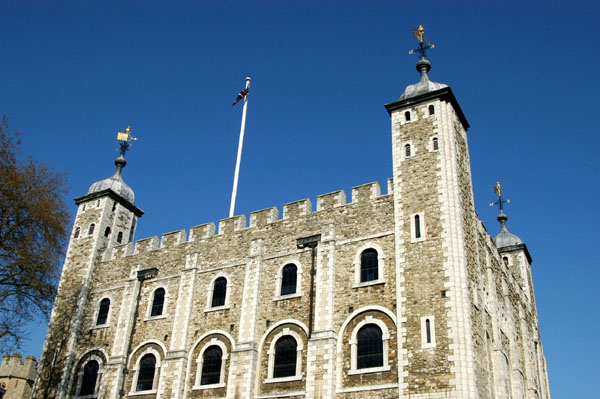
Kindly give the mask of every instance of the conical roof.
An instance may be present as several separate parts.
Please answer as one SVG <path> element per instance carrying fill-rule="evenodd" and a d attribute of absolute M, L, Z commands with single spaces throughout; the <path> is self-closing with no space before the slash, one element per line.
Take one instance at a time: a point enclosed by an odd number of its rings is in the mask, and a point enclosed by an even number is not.
<path fill-rule="evenodd" d="M 103 190 L 110 189 L 118 195 L 132 204 L 134 203 L 134 192 L 123 180 L 121 174 L 122 168 L 126 165 L 126 161 L 122 155 L 115 160 L 116 170 L 114 174 L 110 177 L 93 183 L 90 187 L 87 194 L 91 194 L 103 191 Z"/>
<path fill-rule="evenodd" d="M 502 213 L 497 216 L 497 220 L 501 223 L 501 230 L 499 234 L 494 237 L 494 243 L 497 248 L 502 248 L 520 244 L 523 244 L 522 240 L 518 236 L 514 234 L 510 233 L 506 227 L 506 222 L 508 218 L 507 214 Z"/>
<path fill-rule="evenodd" d="M 429 60 L 423 58 L 416 63 L 416 68 L 421 74 L 421 78 L 418 83 L 407 86 L 404 92 L 401 96 L 399 100 L 403 100 L 421 95 L 430 92 L 436 91 L 443 88 L 448 87 L 446 84 L 430 81 L 428 77 L 428 73 L 431 68 L 431 64 Z"/>

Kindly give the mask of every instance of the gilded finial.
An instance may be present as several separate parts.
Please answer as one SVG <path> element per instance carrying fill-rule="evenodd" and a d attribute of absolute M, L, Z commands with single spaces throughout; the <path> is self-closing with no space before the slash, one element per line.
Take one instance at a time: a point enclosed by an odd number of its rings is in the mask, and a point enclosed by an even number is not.
<path fill-rule="evenodd" d="M 119 150 L 120 154 L 124 157 L 125 154 L 129 149 L 131 145 L 128 143 L 131 141 L 135 141 L 138 139 L 132 136 L 131 135 L 131 128 L 129 125 L 125 130 L 125 132 L 122 132 L 118 131 L 117 138 L 118 141 L 120 141 L 119 146 Z"/>
<path fill-rule="evenodd" d="M 435 45 L 427 40 L 424 36 L 425 29 L 421 24 L 417 29 L 413 29 L 413 35 L 419 42 L 419 47 L 415 49 L 409 51 L 409 55 L 410 54 L 420 53 L 422 59 L 426 59 L 426 50 L 435 48 Z"/>
<path fill-rule="evenodd" d="M 505 195 L 502 193 L 501 188 L 501 183 L 498 181 L 494 187 L 494 193 L 498 196 L 498 200 L 490 203 L 490 206 L 498 206 L 500 211 L 500 214 L 503 214 L 503 205 L 506 203 L 510 203 L 510 199 L 504 199 Z"/>

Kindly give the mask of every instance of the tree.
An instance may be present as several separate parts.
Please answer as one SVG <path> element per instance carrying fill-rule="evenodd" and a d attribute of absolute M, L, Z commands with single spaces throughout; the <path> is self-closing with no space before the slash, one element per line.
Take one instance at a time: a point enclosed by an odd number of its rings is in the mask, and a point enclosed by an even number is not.
<path fill-rule="evenodd" d="M 27 323 L 41 316 L 48 317 L 53 303 L 63 252 L 67 237 L 67 228 L 70 218 L 64 200 L 66 189 L 66 181 L 64 175 L 29 157 L 23 159 L 20 150 L 20 133 L 9 129 L 7 117 L 3 116 L 0 126 L 0 353 L 19 347 L 24 336 Z"/>

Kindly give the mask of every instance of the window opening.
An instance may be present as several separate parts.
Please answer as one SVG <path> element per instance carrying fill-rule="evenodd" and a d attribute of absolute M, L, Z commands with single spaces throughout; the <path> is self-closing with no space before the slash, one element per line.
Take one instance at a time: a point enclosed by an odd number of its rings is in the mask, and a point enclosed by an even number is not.
<path fill-rule="evenodd" d="M 80 233 L 80 229 L 78 226 L 75 230 L 74 237 L 75 239 L 79 237 Z"/>
<path fill-rule="evenodd" d="M 213 294 L 211 306 L 214 307 L 220 306 L 224 306 L 225 304 L 227 285 L 227 281 L 224 277 L 220 277 L 215 280 L 213 287 Z"/>
<path fill-rule="evenodd" d="M 509 264 L 509 262 L 508 257 L 504 257 L 503 258 L 502 257 L 504 264 L 508 266 Z"/>
<path fill-rule="evenodd" d="M 105 229 L 104 236 L 107 237 L 109 236 L 111 231 L 110 227 L 108 227 Z"/>
<path fill-rule="evenodd" d="M 122 243 L 123 233 L 121 232 L 119 232 L 117 236 L 117 243 L 120 243 L 118 244 Z"/>
<path fill-rule="evenodd" d="M 276 342 L 275 348 L 274 367 L 273 376 L 274 378 L 294 376 L 296 375 L 297 351 L 297 341 L 291 336 L 284 336 Z"/>
<path fill-rule="evenodd" d="M 435 137 L 433 139 L 433 150 L 436 151 L 439 149 L 438 139 L 439 138 Z"/>
<path fill-rule="evenodd" d="M 117 206 L 117 202 L 115 202 L 117 201 L 113 202 L 112 212 L 114 212 L 116 210 Z"/>
<path fill-rule="evenodd" d="M 154 291 L 152 306 L 151 311 L 151 317 L 158 316 L 162 315 L 163 311 L 164 304 L 165 290 L 164 288 L 158 288 L 158 289 Z"/>
<path fill-rule="evenodd" d="M 359 369 L 377 367 L 383 366 L 383 347 L 382 332 L 380 328 L 373 324 L 368 324 L 360 329 L 357 334 L 357 368 Z"/>
<path fill-rule="evenodd" d="M 88 235 L 92 235 L 94 231 L 95 228 L 95 224 L 93 223 L 89 225 Z"/>
<path fill-rule="evenodd" d="M 415 231 L 415 238 L 421 238 L 421 230 L 420 221 L 420 217 L 419 215 L 415 215 L 414 217 Z"/>
<path fill-rule="evenodd" d="M 110 299 L 106 298 L 103 298 L 100 303 L 96 324 L 97 325 L 103 325 L 107 323 L 108 316 L 110 307 Z"/>
<path fill-rule="evenodd" d="M 203 353 L 203 358 L 201 380 L 201 385 L 205 385 L 216 384 L 220 382 L 222 362 L 222 350 L 217 346 L 211 346 Z"/>
<path fill-rule="evenodd" d="M 406 144 L 405 147 L 405 155 L 406 157 L 410 157 L 411 155 L 411 148 L 410 144 Z"/>
<path fill-rule="evenodd" d="M 154 355 L 150 354 L 146 354 L 141 358 L 139 365 L 139 370 L 136 388 L 136 391 L 152 390 L 154 381 L 155 370 L 156 364 L 156 359 Z"/>
<path fill-rule="evenodd" d="M 428 109 L 429 111 L 429 115 L 434 115 L 435 113 L 435 109 L 434 105 L 429 105 Z"/>
<path fill-rule="evenodd" d="M 426 334 L 426 343 L 428 343 L 428 344 L 432 342 L 431 339 L 431 329 L 430 320 L 428 319 L 427 318 L 425 322 Z"/>
<path fill-rule="evenodd" d="M 282 295 L 292 294 L 296 292 L 297 286 L 297 269 L 296 265 L 292 264 L 288 264 L 283 267 L 282 271 L 281 294 Z"/>
<path fill-rule="evenodd" d="M 83 371 L 82 383 L 79 394 L 82 396 L 85 395 L 91 395 L 95 393 L 96 384 L 98 375 L 99 365 L 97 361 L 91 360 L 85 364 Z"/>
<path fill-rule="evenodd" d="M 361 254 L 361 282 L 364 282 L 376 280 L 379 278 L 378 273 L 378 252 L 374 249 L 370 248 L 365 250 Z"/>
<path fill-rule="evenodd" d="M 406 111 L 404 115 L 405 115 L 405 119 L 407 122 L 411 120 L 411 116 L 409 111 Z"/>

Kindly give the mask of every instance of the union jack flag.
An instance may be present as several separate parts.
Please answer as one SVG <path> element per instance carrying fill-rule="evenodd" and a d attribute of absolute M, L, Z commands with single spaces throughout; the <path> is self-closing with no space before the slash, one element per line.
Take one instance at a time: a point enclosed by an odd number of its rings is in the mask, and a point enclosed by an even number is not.
<path fill-rule="evenodd" d="M 233 103 L 232 106 L 236 105 L 239 102 L 248 95 L 249 89 L 250 88 L 247 88 L 239 92 L 236 99 Z"/>

